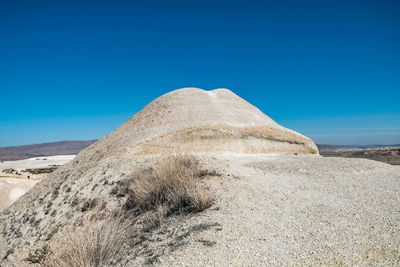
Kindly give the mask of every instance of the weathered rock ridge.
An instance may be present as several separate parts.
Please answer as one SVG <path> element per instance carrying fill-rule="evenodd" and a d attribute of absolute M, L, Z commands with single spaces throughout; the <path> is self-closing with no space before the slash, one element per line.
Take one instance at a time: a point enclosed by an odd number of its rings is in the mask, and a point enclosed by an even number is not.
<path fill-rule="evenodd" d="M 115 131 L 91 148 L 105 145 L 110 150 L 125 156 L 136 155 L 168 154 L 172 153 L 187 152 L 207 153 L 212 152 L 228 152 L 252 154 L 318 154 L 318 150 L 313 141 L 297 132 L 287 129 L 279 125 L 255 107 L 227 89 L 218 89 L 211 91 L 207 91 L 195 88 L 184 88 L 166 94 L 153 101 Z"/>

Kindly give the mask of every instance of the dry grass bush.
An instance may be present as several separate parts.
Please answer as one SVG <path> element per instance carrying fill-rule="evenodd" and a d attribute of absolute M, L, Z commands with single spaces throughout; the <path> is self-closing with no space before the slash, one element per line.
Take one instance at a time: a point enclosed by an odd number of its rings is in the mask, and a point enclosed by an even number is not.
<path fill-rule="evenodd" d="M 56 267 L 72 267 L 76 266 L 85 267 L 91 267 L 110 266 L 110 260 L 115 258 L 120 252 L 124 243 L 131 237 L 127 232 L 129 228 L 125 225 L 122 213 L 115 213 L 104 219 L 99 218 L 99 216 L 86 216 L 78 226 L 71 226 L 66 228 L 66 230 L 59 234 L 57 238 L 50 244 L 52 255 L 44 262 L 43 266 Z"/>
<path fill-rule="evenodd" d="M 182 156 L 171 156 L 163 160 L 150 171 L 141 171 L 133 173 L 128 181 L 128 185 L 130 194 L 130 198 L 135 207 L 143 211 L 153 211 L 157 213 L 153 215 L 160 219 L 174 213 L 179 213 L 198 212 L 208 208 L 213 204 L 213 198 L 207 188 L 199 183 L 201 176 L 201 171 L 199 167 L 199 163 L 192 157 L 184 155 Z"/>
<path fill-rule="evenodd" d="M 201 211 L 211 206 L 213 202 L 213 198 L 206 187 L 199 184 L 199 180 L 210 172 L 200 171 L 198 162 L 191 157 L 185 156 L 174 156 L 162 161 L 150 171 L 141 171 L 133 174 L 128 181 L 129 197 L 135 208 L 140 211 L 138 215 L 142 216 L 145 231 L 159 227 L 165 218 L 174 213 L 183 213 Z M 131 227 L 135 222 L 126 218 L 129 214 L 122 212 L 110 215 L 106 218 L 102 218 L 99 210 L 94 210 L 92 216 L 86 215 L 78 225 L 72 225 L 59 232 L 54 240 L 49 245 L 50 253 L 41 265 L 52 267 L 71 267 L 75 266 L 88 267 L 113 266 L 113 260 L 117 259 L 124 245 L 132 238 L 135 227 Z"/>
<path fill-rule="evenodd" d="M 146 232 L 159 227 L 163 222 L 165 217 L 166 217 L 168 209 L 168 207 L 164 205 L 159 205 L 156 210 L 152 211 L 150 211 L 144 214 L 143 225 L 144 223 L 144 229 L 142 229 Z"/>
<path fill-rule="evenodd" d="M 46 260 L 47 254 L 48 256 L 49 250 L 48 245 L 44 244 L 41 248 L 36 249 L 33 253 L 29 253 L 28 256 L 23 260 L 32 263 L 41 263 Z"/>
<path fill-rule="evenodd" d="M 223 124 L 200 127 L 195 127 L 176 131 L 158 137 L 153 139 L 148 142 L 143 142 L 128 152 L 128 154 L 137 155 L 171 154 L 188 151 L 193 152 L 228 152 L 251 153 L 269 153 L 288 150 L 287 149 L 295 151 L 301 149 L 303 154 L 316 154 L 318 153 L 311 140 L 297 133 L 277 127 L 261 126 L 237 127 Z"/>

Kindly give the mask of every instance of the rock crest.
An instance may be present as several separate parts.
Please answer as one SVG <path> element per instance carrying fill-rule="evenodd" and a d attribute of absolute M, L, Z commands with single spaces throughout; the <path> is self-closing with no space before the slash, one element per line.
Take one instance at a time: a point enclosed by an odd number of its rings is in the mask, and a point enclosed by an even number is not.
<path fill-rule="evenodd" d="M 283 127 L 264 114 L 257 108 L 227 89 L 218 89 L 210 91 L 194 88 L 183 88 L 166 94 L 154 100 L 119 128 L 104 139 L 99 141 L 94 147 L 104 145 L 116 153 L 126 156 L 182 153 L 199 153 L 222 152 L 253 154 L 318 154 L 318 149 L 312 140 L 296 132 Z"/>

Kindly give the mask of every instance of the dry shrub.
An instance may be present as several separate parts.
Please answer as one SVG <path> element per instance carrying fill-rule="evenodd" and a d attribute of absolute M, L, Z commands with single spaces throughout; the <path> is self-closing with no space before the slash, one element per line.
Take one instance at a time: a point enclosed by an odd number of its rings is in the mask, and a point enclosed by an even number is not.
<path fill-rule="evenodd" d="M 149 231 L 153 229 L 157 228 L 163 223 L 164 219 L 166 216 L 168 211 L 168 207 L 164 205 L 159 205 L 156 210 L 147 212 L 144 216 L 143 222 L 144 226 L 144 231 Z"/>
<path fill-rule="evenodd" d="M 160 207 L 162 207 L 162 214 L 168 215 L 176 213 L 199 212 L 211 206 L 213 202 L 213 198 L 210 194 L 207 188 L 199 183 L 201 173 L 198 162 L 192 157 L 188 156 L 171 156 L 160 162 L 151 170 L 145 171 L 141 171 L 133 173 L 128 183 L 130 194 L 130 199 L 135 207 L 143 211 L 154 211 L 159 214 L 153 215 L 160 218 L 165 217 L 160 215 Z"/>
<path fill-rule="evenodd" d="M 150 171 L 142 170 L 135 173 L 127 181 L 129 200 L 137 210 L 139 216 L 143 216 L 144 230 L 147 231 L 159 227 L 167 216 L 176 213 L 198 212 L 212 206 L 213 199 L 207 188 L 198 182 L 205 176 L 212 172 L 200 171 L 198 162 L 194 158 L 187 156 L 173 156 L 161 161 Z M 131 220 L 126 220 L 123 212 L 111 214 L 106 218 L 101 218 L 99 208 L 91 212 L 96 216 L 86 215 L 78 225 L 72 225 L 59 232 L 53 241 L 49 244 L 50 252 L 42 264 L 51 267 L 71 267 L 75 266 L 88 267 L 113 266 L 123 250 L 124 245 L 133 237 L 132 232 L 135 228 L 130 225 Z M 30 258 L 34 259 L 33 254 Z"/>
<path fill-rule="evenodd" d="M 29 253 L 27 257 L 23 260 L 32 263 L 41 263 L 45 261 L 49 251 L 48 245 L 44 244 L 41 248 L 36 249 L 33 253 Z"/>
<path fill-rule="evenodd" d="M 52 253 L 51 257 L 45 262 L 44 266 L 55 267 L 72 267 L 76 266 L 87 267 L 91 267 L 110 266 L 110 261 L 116 257 L 129 237 L 127 233 L 127 228 L 124 222 L 122 213 L 115 213 L 104 219 L 99 218 L 99 216 L 86 216 L 78 226 L 70 226 L 66 228 L 50 246 Z"/>

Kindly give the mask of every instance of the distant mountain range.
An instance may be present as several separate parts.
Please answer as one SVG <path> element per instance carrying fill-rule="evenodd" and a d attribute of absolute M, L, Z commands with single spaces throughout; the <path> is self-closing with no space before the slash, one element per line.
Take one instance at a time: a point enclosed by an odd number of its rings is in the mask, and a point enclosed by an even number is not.
<path fill-rule="evenodd" d="M 0 161 L 11 160 L 17 160 L 30 158 L 35 157 L 47 156 L 60 155 L 73 155 L 78 153 L 85 148 L 97 141 L 98 140 L 91 140 L 87 141 L 65 141 L 37 144 L 18 146 L 4 147 L 0 148 Z"/>
<path fill-rule="evenodd" d="M 371 145 L 338 145 L 320 144 L 316 144 L 319 150 L 328 150 L 347 149 L 367 149 L 372 148 L 391 147 L 396 147 L 400 146 L 400 144 L 386 145 L 381 145 L 377 144 Z"/>
<path fill-rule="evenodd" d="M 18 146 L 4 147 L 0 148 L 0 161 L 11 160 L 17 160 L 30 158 L 35 157 L 49 156 L 58 155 L 72 155 L 78 153 L 98 140 L 90 140 L 88 141 L 63 141 L 28 145 Z M 317 146 L 320 151 L 325 150 L 349 149 L 356 148 L 364 149 L 369 148 L 374 148 L 394 146 L 400 146 L 400 145 L 368 145 L 364 146 L 352 145 L 337 145 L 321 144 L 317 144 Z"/>

